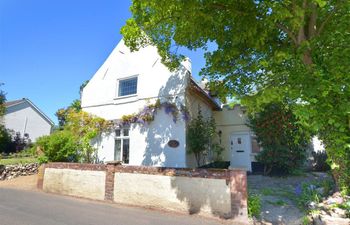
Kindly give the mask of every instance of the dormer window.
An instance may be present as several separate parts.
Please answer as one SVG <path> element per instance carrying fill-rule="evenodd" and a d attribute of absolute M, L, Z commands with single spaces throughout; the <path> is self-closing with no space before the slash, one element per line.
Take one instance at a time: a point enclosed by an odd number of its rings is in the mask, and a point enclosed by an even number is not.
<path fill-rule="evenodd" d="M 119 80 L 119 84 L 118 97 L 126 96 L 131 95 L 133 95 L 137 93 L 137 82 L 138 78 L 137 77 L 133 77 L 131 78 L 123 79 Z"/>

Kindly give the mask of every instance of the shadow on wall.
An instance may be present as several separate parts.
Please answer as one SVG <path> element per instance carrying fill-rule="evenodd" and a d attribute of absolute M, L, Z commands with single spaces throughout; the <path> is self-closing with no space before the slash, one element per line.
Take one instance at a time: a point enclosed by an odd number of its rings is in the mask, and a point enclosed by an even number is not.
<path fill-rule="evenodd" d="M 157 111 L 154 120 L 149 124 L 140 125 L 140 131 L 142 134 L 146 134 L 145 141 L 147 144 L 143 158 L 142 165 L 149 166 L 186 167 L 185 137 L 185 128 L 186 124 L 182 117 L 181 112 L 175 120 L 170 109 L 170 111 L 163 107 Z M 178 108 L 184 105 L 185 97 L 185 91 L 187 79 L 187 71 L 184 66 L 182 67 L 168 79 L 165 85 L 161 87 L 158 93 L 158 96 L 161 103 L 167 102 L 171 103 L 175 103 Z M 178 148 L 170 148 L 167 144 L 169 140 L 177 140 L 179 144 Z"/>
<path fill-rule="evenodd" d="M 173 125 L 160 122 L 156 118 L 153 125 L 151 126 L 146 125 L 140 129 L 141 131 L 147 133 L 145 140 L 147 144 L 143 157 L 142 165 L 149 166 L 167 166 L 167 161 L 169 161 L 169 151 L 165 147 L 167 143 L 172 137 L 172 129 Z"/>
<path fill-rule="evenodd" d="M 184 180 L 180 177 L 174 177 L 171 181 L 171 186 L 175 191 L 177 198 L 181 201 L 186 203 L 189 214 L 208 214 L 225 219 L 241 217 L 242 215 L 244 219 L 247 216 L 245 211 L 247 206 L 247 197 L 245 193 L 246 188 L 245 175 L 237 175 L 229 181 L 224 179 L 190 178 L 191 182 Z M 231 196 L 231 192 L 235 193 Z"/>
<path fill-rule="evenodd" d="M 209 214 L 223 218 L 233 218 L 239 216 L 242 212 L 241 207 L 246 208 L 246 203 L 247 197 L 245 193 L 246 187 L 245 176 L 238 176 L 228 179 L 216 179 L 175 176 L 169 180 L 173 195 L 185 208 L 191 214 L 196 214 L 200 213 Z M 149 166 L 182 167 L 186 167 L 186 147 L 185 143 L 186 137 L 186 122 L 179 113 L 177 121 L 173 121 L 173 117 L 171 113 L 167 114 L 163 108 L 156 113 L 154 120 L 149 124 L 139 126 L 140 132 L 145 135 L 145 141 L 147 144 L 143 157 L 142 165 Z M 158 95 L 161 102 L 171 102 L 176 104 L 178 108 L 185 104 L 185 91 L 187 79 L 184 74 L 188 72 L 182 67 L 180 70 L 169 78 L 167 82 L 159 91 Z M 170 148 L 167 144 L 169 140 L 177 140 L 181 144 L 176 148 Z M 236 193 L 231 197 L 232 187 Z M 205 168 L 202 173 L 206 173 Z M 232 199 L 235 202 L 231 203 Z"/>

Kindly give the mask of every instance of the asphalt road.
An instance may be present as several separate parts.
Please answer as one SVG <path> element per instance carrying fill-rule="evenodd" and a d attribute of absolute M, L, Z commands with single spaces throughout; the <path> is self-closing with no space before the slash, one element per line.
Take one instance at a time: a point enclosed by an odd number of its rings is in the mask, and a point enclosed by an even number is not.
<path fill-rule="evenodd" d="M 204 225 L 216 225 L 226 223 L 228 221 L 213 220 L 197 216 L 193 216 L 170 213 L 138 208 L 122 206 L 115 204 L 106 203 L 49 194 L 41 192 L 0 188 L 0 225 L 101 225 L 136 225 L 140 224 L 165 225 L 193 225 L 197 224 Z"/>

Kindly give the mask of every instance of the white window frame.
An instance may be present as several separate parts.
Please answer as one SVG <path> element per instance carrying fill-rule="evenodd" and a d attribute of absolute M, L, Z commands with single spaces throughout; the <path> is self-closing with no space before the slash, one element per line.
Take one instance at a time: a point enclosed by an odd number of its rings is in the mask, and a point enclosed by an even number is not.
<path fill-rule="evenodd" d="M 128 164 L 130 163 L 130 129 L 129 127 L 125 127 L 123 128 L 117 128 L 115 131 L 115 144 L 113 145 L 116 145 L 116 141 L 119 140 L 120 140 L 120 161 L 124 162 L 122 163 L 124 164 Z M 123 159 L 123 153 L 124 141 L 127 140 L 129 141 L 129 153 L 128 160 L 129 162 L 126 163 Z M 114 160 L 116 160 L 116 156 L 115 158 L 116 152 L 116 146 L 114 146 Z M 124 130 L 128 130 L 128 136 L 124 136 Z M 117 136 L 116 132 L 118 131 L 116 130 L 120 130 L 120 136 Z"/>
<path fill-rule="evenodd" d="M 118 99 L 132 97 L 137 96 L 138 92 L 139 81 L 139 77 L 138 75 L 134 75 L 132 76 L 125 77 L 118 79 L 117 80 L 116 98 Z M 132 79 L 135 78 L 137 79 L 136 92 L 137 93 L 127 95 L 119 96 L 120 90 L 120 82 L 126 80 Z"/>

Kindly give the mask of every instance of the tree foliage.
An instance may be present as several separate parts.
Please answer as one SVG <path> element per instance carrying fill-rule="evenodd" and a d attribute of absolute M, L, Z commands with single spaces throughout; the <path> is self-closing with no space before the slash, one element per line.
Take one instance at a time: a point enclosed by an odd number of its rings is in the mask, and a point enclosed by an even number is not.
<path fill-rule="evenodd" d="M 258 143 L 263 149 L 257 156 L 258 161 L 264 164 L 265 168 L 265 174 L 269 174 L 274 169 L 281 170 L 282 173 L 291 173 L 301 167 L 305 161 L 307 148 L 311 139 L 310 133 L 304 127 L 299 124 L 297 119 L 288 107 L 280 103 L 271 103 L 266 105 L 262 111 L 257 114 L 249 116 L 249 125 L 256 135 Z"/>
<path fill-rule="evenodd" d="M 0 120 L 1 118 L 5 113 L 5 108 L 6 110 L 4 103 L 5 105 L 6 100 L 6 96 L 3 90 L 0 89 Z M 2 86 L 1 82 L 0 84 L 0 88 Z"/>
<path fill-rule="evenodd" d="M 94 138 L 95 138 L 103 132 L 107 132 L 113 124 L 101 118 L 92 115 L 83 111 L 77 111 L 74 109 L 67 109 L 65 117 L 65 122 L 63 127 L 49 136 L 46 136 L 37 141 L 36 146 L 42 150 L 48 161 L 68 161 L 88 163 L 94 163 L 97 159 L 96 149 L 91 145 Z"/>
<path fill-rule="evenodd" d="M 66 123 L 68 114 L 71 111 L 80 112 L 81 110 L 81 101 L 77 99 L 71 103 L 71 105 L 66 108 L 62 108 L 57 110 L 55 114 L 57 117 L 59 125 L 59 129 L 63 129 Z"/>
<path fill-rule="evenodd" d="M 69 110 L 67 114 L 67 121 L 65 125 L 64 130 L 68 131 L 76 138 L 77 142 L 80 147 L 79 152 L 80 157 L 82 162 L 93 163 L 97 159 L 96 150 L 91 144 L 92 140 L 105 131 L 108 131 L 112 125 L 109 121 L 107 121 L 102 118 L 94 116 L 86 112 L 82 111 L 77 112 L 74 110 Z"/>
<path fill-rule="evenodd" d="M 259 111 L 264 104 L 286 98 L 293 105 L 292 110 L 302 123 L 319 132 L 320 137 L 326 145 L 329 157 L 335 171 L 349 174 L 349 156 L 350 131 L 348 126 L 350 106 L 350 0 L 319 0 L 255 1 L 251 0 L 233 1 L 224 0 L 214 1 L 203 1 L 199 0 L 181 1 L 134 0 L 131 7 L 132 17 L 121 30 L 126 44 L 134 50 L 149 44 L 156 45 L 164 63 L 171 68 L 176 68 L 183 56 L 177 53 L 178 46 L 184 46 L 190 49 L 205 49 L 206 66 L 202 69 L 201 74 L 209 79 L 211 88 L 215 88 L 222 97 L 230 96 L 237 97 L 253 111 Z M 339 177 L 343 186 L 350 186 L 350 180 Z M 208 47 L 215 45 L 215 49 L 209 52 Z"/>
<path fill-rule="evenodd" d="M 7 129 L 6 129 L 4 125 L 0 124 L 0 153 L 8 152 L 8 150 L 10 147 L 12 142 L 12 138 L 10 134 Z"/>

